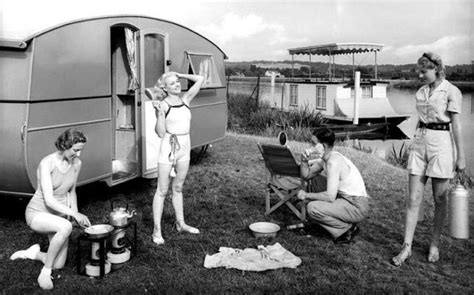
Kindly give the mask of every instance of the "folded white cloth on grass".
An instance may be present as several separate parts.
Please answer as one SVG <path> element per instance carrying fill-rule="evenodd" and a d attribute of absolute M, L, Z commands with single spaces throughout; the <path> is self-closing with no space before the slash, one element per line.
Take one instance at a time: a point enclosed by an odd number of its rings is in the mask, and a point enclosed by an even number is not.
<path fill-rule="evenodd" d="M 246 271 L 261 271 L 282 268 L 295 268 L 301 264 L 301 259 L 284 248 L 278 243 L 266 247 L 261 245 L 257 249 L 245 248 L 244 250 L 226 247 L 219 247 L 219 253 L 211 255 L 206 255 L 204 262 L 204 268 L 214 268 L 219 267 L 234 268 Z"/>

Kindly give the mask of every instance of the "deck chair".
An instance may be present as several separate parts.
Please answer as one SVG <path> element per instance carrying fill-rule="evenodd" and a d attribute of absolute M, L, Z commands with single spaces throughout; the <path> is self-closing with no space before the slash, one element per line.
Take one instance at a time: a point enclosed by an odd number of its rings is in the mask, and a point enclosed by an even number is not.
<path fill-rule="evenodd" d="M 268 187 L 268 192 L 266 196 L 266 205 L 265 216 L 270 214 L 283 205 L 286 205 L 302 222 L 306 221 L 306 206 L 302 206 L 302 209 L 297 209 L 293 203 L 296 199 L 297 192 L 301 189 L 306 189 L 306 182 L 300 178 L 300 168 L 296 161 L 294 156 L 290 149 L 286 146 L 263 144 L 257 143 L 258 147 L 263 157 L 266 167 L 270 173 L 270 179 L 267 185 Z M 272 205 L 271 200 L 272 195 L 278 196 L 280 200 L 276 203 Z"/>

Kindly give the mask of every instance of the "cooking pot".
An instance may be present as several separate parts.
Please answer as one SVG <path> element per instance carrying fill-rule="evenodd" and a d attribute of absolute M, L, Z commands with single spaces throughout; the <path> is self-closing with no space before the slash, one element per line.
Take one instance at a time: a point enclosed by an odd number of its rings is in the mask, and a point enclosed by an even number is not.
<path fill-rule="evenodd" d="M 115 228 L 111 225 L 107 224 L 96 224 L 98 225 L 93 225 L 88 227 L 84 229 L 84 232 L 92 238 L 98 239 L 100 238 L 107 237 L 114 229 Z"/>
<path fill-rule="evenodd" d="M 130 212 L 128 210 L 128 204 L 126 204 L 126 207 L 115 207 L 114 205 L 114 201 L 112 201 L 111 204 L 112 210 L 109 215 L 109 223 L 114 226 L 126 226 L 128 223 L 128 218 L 130 218 L 134 216 L 132 215 L 136 215 L 135 209 Z"/>

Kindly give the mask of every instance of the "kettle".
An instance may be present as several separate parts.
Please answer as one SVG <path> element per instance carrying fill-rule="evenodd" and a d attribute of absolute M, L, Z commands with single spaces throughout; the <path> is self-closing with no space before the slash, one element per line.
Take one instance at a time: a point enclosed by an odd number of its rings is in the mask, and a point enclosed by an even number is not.
<path fill-rule="evenodd" d="M 130 213 L 128 210 L 128 204 L 126 204 L 126 207 L 115 207 L 114 205 L 115 201 L 112 201 L 111 204 L 112 210 L 109 215 L 109 223 L 114 226 L 124 226 L 128 225 L 128 218 L 130 218 L 137 214 L 135 210 L 132 210 Z"/>
<path fill-rule="evenodd" d="M 449 232 L 451 237 L 459 239 L 469 239 L 469 191 L 464 187 L 462 179 L 463 175 L 456 175 L 456 184 L 450 193 L 449 198 Z"/>

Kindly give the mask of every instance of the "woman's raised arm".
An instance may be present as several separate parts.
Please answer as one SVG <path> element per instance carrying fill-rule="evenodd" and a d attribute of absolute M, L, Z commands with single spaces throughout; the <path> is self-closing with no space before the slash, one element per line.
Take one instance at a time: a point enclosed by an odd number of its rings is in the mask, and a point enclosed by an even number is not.
<path fill-rule="evenodd" d="M 189 105 L 193 98 L 196 96 L 200 89 L 204 81 L 204 77 L 200 75 L 181 74 L 177 73 L 178 78 L 184 78 L 190 80 L 194 82 L 194 84 L 182 97 L 183 101 Z"/>

